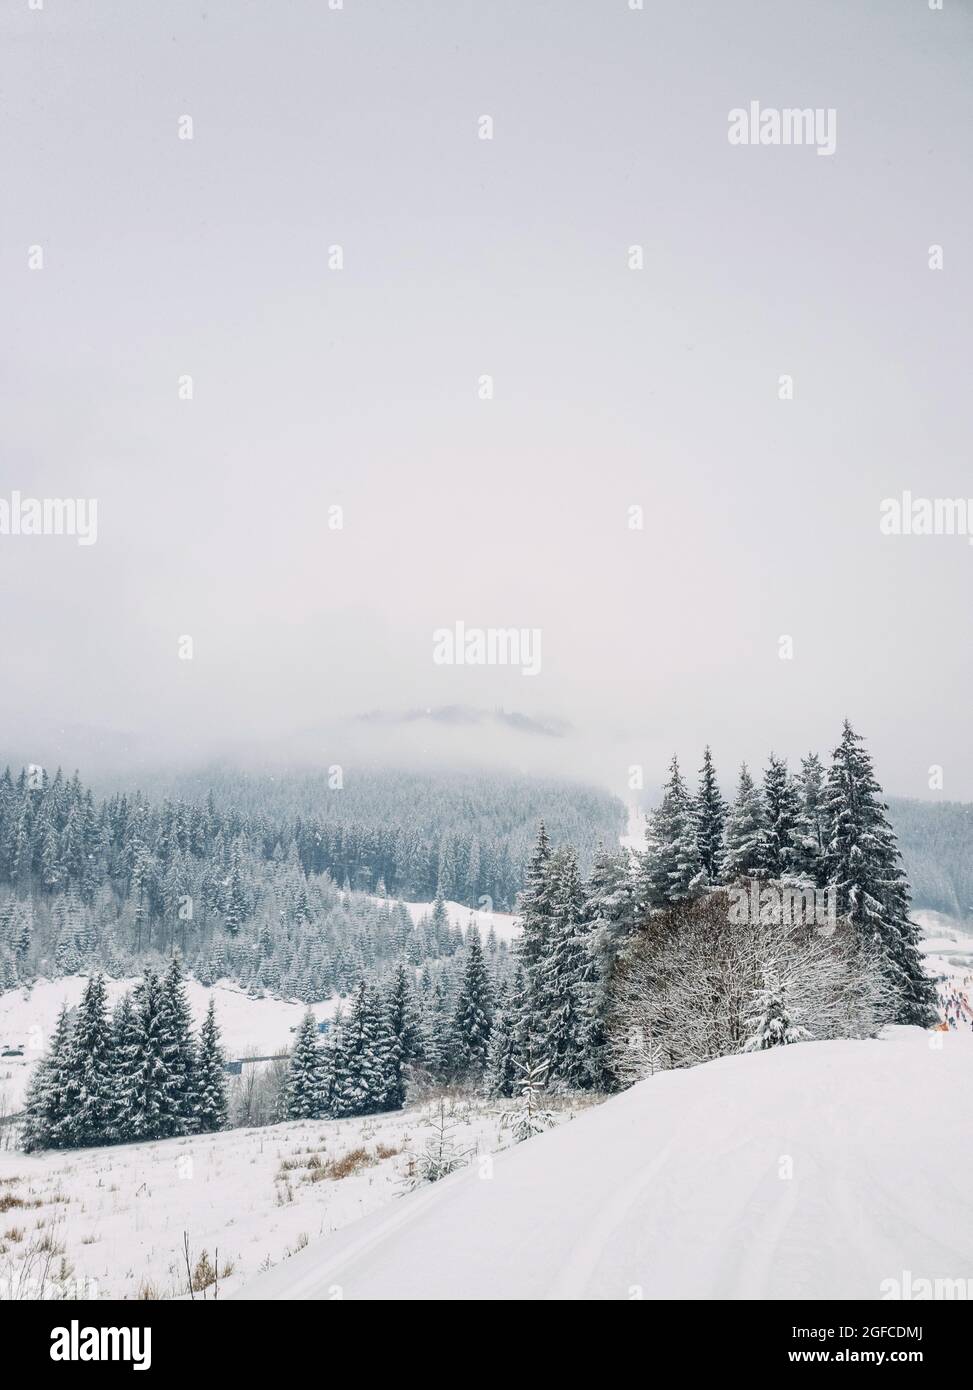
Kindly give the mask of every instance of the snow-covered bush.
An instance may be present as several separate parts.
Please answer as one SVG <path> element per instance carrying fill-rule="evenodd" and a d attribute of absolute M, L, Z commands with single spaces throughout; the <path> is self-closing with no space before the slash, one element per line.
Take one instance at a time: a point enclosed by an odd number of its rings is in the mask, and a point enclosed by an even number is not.
<path fill-rule="evenodd" d="M 651 918 L 647 930 L 636 939 L 617 966 L 610 985 L 609 1047 L 618 1079 L 629 1084 L 661 1069 L 689 1066 L 742 1051 L 763 1028 L 768 1034 L 779 1027 L 773 1020 L 774 1005 L 766 991 L 772 978 L 789 1040 L 869 1037 L 891 1016 L 893 1005 L 879 959 L 862 945 L 856 932 L 842 921 L 830 937 L 811 928 L 732 921 L 727 892 L 717 890 L 698 900 L 681 902 Z"/>

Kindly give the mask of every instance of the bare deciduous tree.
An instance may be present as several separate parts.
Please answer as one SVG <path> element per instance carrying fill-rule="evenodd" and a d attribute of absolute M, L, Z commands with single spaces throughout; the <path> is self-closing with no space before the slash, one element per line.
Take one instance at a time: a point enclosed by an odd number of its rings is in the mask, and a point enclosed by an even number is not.
<path fill-rule="evenodd" d="M 844 922 L 830 936 L 811 928 L 730 921 L 727 893 L 718 891 L 655 915 L 618 963 L 611 983 L 610 1043 L 613 1065 L 623 1083 L 636 1082 L 658 1070 L 690 1066 L 744 1050 L 756 999 L 767 976 L 774 975 L 785 990 L 794 1023 L 812 1039 L 871 1037 L 890 1016 L 888 989 L 876 959 L 860 945 L 857 934 Z"/>

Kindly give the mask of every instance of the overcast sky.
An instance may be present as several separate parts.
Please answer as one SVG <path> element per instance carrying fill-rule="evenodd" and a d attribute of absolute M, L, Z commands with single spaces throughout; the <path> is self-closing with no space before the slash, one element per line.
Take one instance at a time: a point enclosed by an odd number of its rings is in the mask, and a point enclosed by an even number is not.
<path fill-rule="evenodd" d="M 561 717 L 577 729 L 578 768 L 616 787 L 635 756 L 653 780 L 673 749 L 693 768 L 709 740 L 728 784 L 739 758 L 830 749 L 846 712 L 869 740 L 887 791 L 928 797 L 930 765 L 943 765 L 945 796 L 973 798 L 971 548 L 965 536 L 882 536 L 879 502 L 902 494 L 971 498 L 973 11 L 967 0 L 855 0 L 712 0 L 631 8 L 625 0 L 349 0 L 336 12 L 323 0 L 171 0 L 166 6 L 22 0 L 3 9 L 0 149 L 3 444 L 0 496 L 97 498 L 97 543 L 83 547 L 67 536 L 0 536 L 3 649 L 0 713 L 11 753 L 29 760 L 56 726 L 129 733 L 160 757 L 269 744 L 351 713 L 463 702 Z M 542 670 L 435 665 L 432 631 L 455 624 L 541 630 Z M 730 145 L 728 112 L 749 106 L 835 110 L 836 148 Z M 943 246 L 943 270 L 928 268 L 931 245 Z M 629 269 L 630 246 L 643 247 L 644 269 Z M 630 530 L 630 507 L 644 507 L 644 529 Z M 779 400 L 781 376 L 793 377 L 793 400 Z"/>

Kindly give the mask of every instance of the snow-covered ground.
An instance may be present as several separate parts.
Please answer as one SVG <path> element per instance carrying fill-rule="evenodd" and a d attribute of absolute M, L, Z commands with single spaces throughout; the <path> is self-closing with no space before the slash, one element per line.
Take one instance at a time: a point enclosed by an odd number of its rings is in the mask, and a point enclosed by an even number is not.
<path fill-rule="evenodd" d="M 519 918 L 514 914 L 475 909 L 451 900 L 444 900 L 444 907 L 451 925 L 457 926 L 464 931 L 473 923 L 477 926 L 485 943 L 492 927 L 498 941 L 511 942 L 519 931 Z M 430 916 L 434 905 L 428 902 L 404 902 L 412 921 L 417 924 L 422 918 Z M 390 901 L 370 894 L 372 902 L 384 904 Z"/>
<path fill-rule="evenodd" d="M 256 1277 L 262 1268 L 279 1265 L 303 1245 L 387 1205 L 404 1191 L 409 1153 L 429 1143 L 431 1132 L 422 1122 L 434 1109 L 431 1103 L 417 1109 L 362 1119 L 307 1121 L 177 1140 L 33 1155 L 0 1149 L 0 1299 L 17 1288 L 26 1268 L 36 1276 L 41 1263 L 35 1251 L 49 1235 L 58 1251 L 49 1278 L 59 1269 L 62 1248 L 70 1272 L 65 1275 L 71 1295 L 119 1298 L 179 1296 L 187 1291 L 183 1234 L 189 1234 L 193 1266 L 204 1249 L 213 1263 L 219 1250 L 221 1297 Z M 511 1142 L 495 1105 L 458 1103 L 453 1140 L 458 1148 L 480 1156 Z M 350 1173 L 328 1177 L 327 1162 L 349 1156 Z"/>
<path fill-rule="evenodd" d="M 245 1286 L 244 1298 L 390 1298 L 394 1299 L 879 1298 L 907 1271 L 915 1278 L 973 1279 L 973 1109 L 966 1102 L 973 1073 L 973 1035 L 892 1028 L 881 1041 L 806 1043 L 717 1061 L 686 1071 L 659 1074 L 559 1128 L 497 1156 L 489 1176 L 467 1169 L 323 1239 Z"/>

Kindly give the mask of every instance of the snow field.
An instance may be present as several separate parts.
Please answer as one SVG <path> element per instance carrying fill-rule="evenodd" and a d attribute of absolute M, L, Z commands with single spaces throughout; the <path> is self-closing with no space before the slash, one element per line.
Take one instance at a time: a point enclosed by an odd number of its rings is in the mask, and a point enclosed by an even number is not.
<path fill-rule="evenodd" d="M 431 1141 L 432 1133 L 421 1121 L 436 1108 L 429 1102 L 418 1108 L 366 1118 L 290 1122 L 269 1127 L 145 1143 L 30 1155 L 0 1149 L 0 1296 L 16 1289 L 25 1269 L 38 1270 L 37 1245 L 51 1236 L 57 1252 L 49 1278 L 59 1269 L 62 1249 L 70 1285 L 102 1298 L 177 1297 L 188 1292 L 182 1233 L 189 1235 L 193 1267 L 205 1249 L 212 1264 L 219 1250 L 221 1298 L 302 1247 L 389 1204 L 406 1190 L 409 1154 Z M 456 1100 L 453 1142 L 474 1159 L 511 1142 L 497 1104 Z"/>

